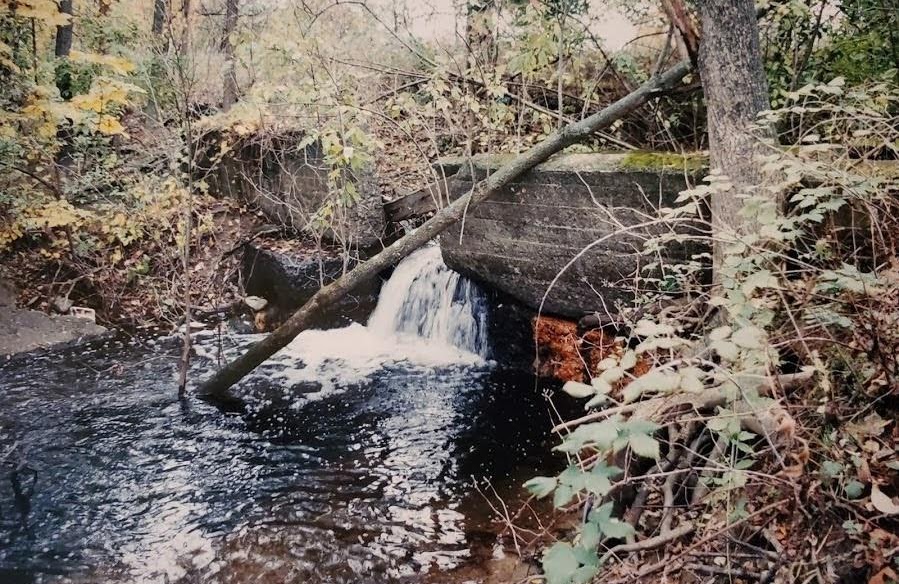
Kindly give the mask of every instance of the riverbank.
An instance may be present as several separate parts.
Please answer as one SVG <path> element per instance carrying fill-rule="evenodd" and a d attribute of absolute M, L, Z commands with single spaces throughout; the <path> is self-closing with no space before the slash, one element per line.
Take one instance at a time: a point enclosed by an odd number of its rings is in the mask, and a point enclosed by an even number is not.
<path fill-rule="evenodd" d="M 16 307 L 16 291 L 7 283 L 0 281 L 0 358 L 7 358 L 39 349 L 53 348 L 59 349 L 98 339 L 110 334 L 108 330 L 88 319 L 65 315 L 53 315 L 38 311 Z"/>

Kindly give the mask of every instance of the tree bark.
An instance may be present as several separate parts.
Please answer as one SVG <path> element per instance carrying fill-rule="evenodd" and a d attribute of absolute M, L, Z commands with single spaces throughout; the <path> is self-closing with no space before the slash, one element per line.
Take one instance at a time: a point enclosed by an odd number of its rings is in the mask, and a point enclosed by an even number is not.
<path fill-rule="evenodd" d="M 55 56 L 64 58 L 69 56 L 72 48 L 73 40 L 73 25 L 71 19 L 73 12 L 73 0 L 59 0 L 59 12 L 69 15 L 70 19 L 68 24 L 57 27 L 55 42 Z"/>
<path fill-rule="evenodd" d="M 233 35 L 236 29 L 238 20 L 238 0 L 226 0 L 226 9 L 222 41 L 222 48 L 225 55 L 224 79 L 223 92 L 223 111 L 228 111 L 237 101 L 238 90 L 236 76 L 235 49 Z"/>
<path fill-rule="evenodd" d="M 736 196 L 761 183 L 763 178 L 758 155 L 765 152 L 756 123 L 758 113 L 769 108 L 768 89 L 762 62 L 756 11 L 753 0 L 698 0 L 702 32 L 698 58 L 698 64 L 707 106 L 710 158 L 711 168 L 728 176 L 734 186 L 730 192 L 717 194 L 711 199 L 712 230 L 715 241 L 714 246 L 713 274 L 718 274 L 723 260 L 723 244 L 719 235 L 740 234 L 752 225 L 739 215 L 744 202 Z"/>
<path fill-rule="evenodd" d="M 477 77 L 483 78 L 483 72 L 491 70 L 496 63 L 495 15 L 496 9 L 495 0 L 466 0 L 466 41 L 469 53 L 469 69 L 481 72 Z"/>
<path fill-rule="evenodd" d="M 652 98 L 674 87 L 691 71 L 691 64 L 685 60 L 663 74 L 652 78 L 635 91 L 585 119 L 565 126 L 473 186 L 470 191 L 439 211 L 415 231 L 403 237 L 368 261 L 358 266 L 333 283 L 321 289 L 303 306 L 269 336 L 249 347 L 245 353 L 220 370 L 201 386 L 200 393 L 213 399 L 226 399 L 228 389 L 276 352 L 284 347 L 309 325 L 318 312 L 334 304 L 353 289 L 399 261 L 461 219 L 465 213 L 526 172 L 559 151 L 588 137 L 637 109 Z"/>
<path fill-rule="evenodd" d="M 162 35 L 168 21 L 169 9 L 169 0 L 154 0 L 154 10 L 152 26 L 152 31 L 154 35 Z"/>

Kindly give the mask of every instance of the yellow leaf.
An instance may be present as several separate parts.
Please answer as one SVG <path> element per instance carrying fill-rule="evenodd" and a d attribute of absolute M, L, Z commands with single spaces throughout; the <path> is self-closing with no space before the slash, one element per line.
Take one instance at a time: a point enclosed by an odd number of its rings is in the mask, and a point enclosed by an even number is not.
<path fill-rule="evenodd" d="M 69 57 L 72 61 L 77 62 L 94 64 L 106 67 L 110 69 L 115 73 L 121 75 L 126 75 L 134 71 L 135 67 L 134 63 L 122 57 L 92 53 L 87 53 L 80 51 L 72 50 Z"/>
<path fill-rule="evenodd" d="M 18 0 L 15 4 L 4 2 L 0 7 L 0 13 L 10 13 L 16 16 L 26 18 L 32 18 L 39 20 L 51 27 L 64 26 L 70 23 L 70 15 L 60 12 L 55 1 L 51 0 Z"/>
<path fill-rule="evenodd" d="M 98 131 L 105 135 L 116 135 L 124 133 L 124 128 L 119 121 L 119 120 L 112 116 L 106 115 L 102 115 L 98 124 Z"/>

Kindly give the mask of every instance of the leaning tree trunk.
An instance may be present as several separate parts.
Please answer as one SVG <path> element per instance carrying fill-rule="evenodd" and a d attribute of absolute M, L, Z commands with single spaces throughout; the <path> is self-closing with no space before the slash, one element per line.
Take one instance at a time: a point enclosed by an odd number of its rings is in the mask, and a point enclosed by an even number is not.
<path fill-rule="evenodd" d="M 744 204 L 736 195 L 762 183 L 761 164 L 756 157 L 765 151 L 756 124 L 757 113 L 769 108 L 769 97 L 761 55 L 756 10 L 753 0 L 698 0 L 702 31 L 699 53 L 698 64 L 707 106 L 711 168 L 727 175 L 734 185 L 732 191 L 713 197 L 711 202 L 712 231 L 715 238 L 713 270 L 716 281 L 723 258 L 723 240 L 730 234 L 743 232 L 751 226 L 738 214 Z"/>
<path fill-rule="evenodd" d="M 470 191 L 439 211 L 416 230 L 400 239 L 369 260 L 353 269 L 331 284 L 321 289 L 282 325 L 266 338 L 249 347 L 245 353 L 221 369 L 202 385 L 200 392 L 209 398 L 227 399 L 227 390 L 280 349 L 284 347 L 309 325 L 319 312 L 332 305 L 355 288 L 401 260 L 461 219 L 466 212 L 535 166 L 566 147 L 579 142 L 606 128 L 680 82 L 692 69 L 690 62 L 685 61 L 659 76 L 652 78 L 635 91 L 585 119 L 565 126 L 511 161 L 505 164 L 487 178 L 474 185 Z"/>

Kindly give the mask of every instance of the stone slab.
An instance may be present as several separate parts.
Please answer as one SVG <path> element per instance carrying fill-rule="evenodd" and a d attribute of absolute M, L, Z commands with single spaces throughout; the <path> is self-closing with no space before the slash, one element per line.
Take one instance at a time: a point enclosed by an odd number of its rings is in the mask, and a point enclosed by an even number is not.
<path fill-rule="evenodd" d="M 643 163 L 654 158 L 649 153 L 639 159 L 640 167 L 629 162 L 633 155 L 604 153 L 584 154 L 560 154 L 527 173 L 469 212 L 462 223 L 455 225 L 440 237 L 444 261 L 453 269 L 513 297 L 532 309 L 575 318 L 591 312 L 615 312 L 615 304 L 631 299 L 635 274 L 649 261 L 680 262 L 705 249 L 695 244 L 672 246 L 652 261 L 641 254 L 644 240 L 669 230 L 669 226 L 634 227 L 653 220 L 659 207 L 674 206 L 676 197 L 699 172 L 695 161 L 687 156 L 679 169 L 673 155 L 657 155 L 663 163 L 654 168 Z M 461 169 L 451 182 L 450 198 L 458 197 L 469 191 L 474 180 L 481 180 L 508 160 L 501 156 L 475 158 L 470 164 L 457 166 Z"/>
<path fill-rule="evenodd" d="M 37 311 L 17 308 L 15 304 L 15 293 L 11 286 L 0 282 L 0 356 L 5 357 L 26 353 L 39 349 L 57 348 L 98 339 L 108 334 L 107 329 L 88 320 L 65 315 L 50 315 Z"/>

